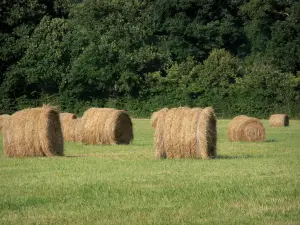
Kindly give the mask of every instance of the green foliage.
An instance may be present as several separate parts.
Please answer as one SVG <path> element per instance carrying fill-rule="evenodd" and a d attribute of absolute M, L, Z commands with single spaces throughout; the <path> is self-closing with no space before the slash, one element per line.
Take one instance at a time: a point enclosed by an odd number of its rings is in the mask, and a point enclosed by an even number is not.
<path fill-rule="evenodd" d="M 286 8 L 284 12 L 280 12 L 284 15 L 285 19 L 281 21 L 277 21 L 274 25 L 271 30 L 272 34 L 272 37 L 268 45 L 267 53 L 269 58 L 273 61 L 274 64 L 279 66 L 283 71 L 289 71 L 294 73 L 300 69 L 300 2 L 296 2 Z"/>
<path fill-rule="evenodd" d="M 265 1 L 251 0 L 242 6 L 241 9 L 242 14 L 246 17 L 244 29 L 249 40 L 249 44 L 251 47 L 251 54 L 260 55 L 270 60 L 281 69 L 286 72 L 292 72 L 294 73 L 299 70 L 299 49 L 300 43 L 299 43 L 300 21 L 299 23 L 300 15 L 300 4 L 298 0 L 285 1 L 269 0 Z"/>
<path fill-rule="evenodd" d="M 229 47 L 234 52 L 238 52 L 245 40 L 245 36 L 242 34 L 240 19 L 236 11 L 243 1 L 235 1 L 232 5 L 221 1 L 191 0 L 187 1 L 163 0 L 155 1 L 149 7 L 151 14 L 153 15 L 155 34 L 158 40 L 162 40 L 158 44 L 162 47 L 171 51 L 172 55 L 175 60 L 183 60 L 190 56 L 192 56 L 201 61 L 205 59 L 210 51 L 215 48 Z"/>
<path fill-rule="evenodd" d="M 1 13 L 0 14 L 0 58 L 0 73 L 4 73 L 7 68 L 14 64 L 18 62 L 23 55 L 27 48 L 30 43 L 30 37 L 32 33 L 41 20 L 45 15 L 51 15 L 51 17 L 64 16 L 68 14 L 68 11 L 73 1 L 69 0 L 60 1 L 62 0 L 51 1 L 43 0 L 39 1 L 35 0 L 12 0 L 10 1 L 1 1 L 0 4 Z"/>
<path fill-rule="evenodd" d="M 41 21 L 39 25 L 35 30 L 31 38 L 31 41 L 24 56 L 17 65 L 20 69 L 20 72 L 25 75 L 28 84 L 36 86 L 36 90 L 41 90 L 42 93 L 48 93 L 52 94 L 57 92 L 62 89 L 67 81 L 66 76 L 67 71 L 70 61 L 70 55 L 64 40 L 70 31 L 70 28 L 64 19 L 49 19 L 48 17 L 44 17 Z"/>
<path fill-rule="evenodd" d="M 203 107 L 208 106 L 213 106 L 216 111 L 221 115 L 227 116 L 231 106 L 231 105 L 229 96 L 234 85 L 237 77 L 239 76 L 239 62 L 237 58 L 233 57 L 230 53 L 223 49 L 213 50 L 210 54 L 208 58 L 204 60 L 203 64 L 194 67 L 190 74 L 192 80 L 189 88 L 190 94 L 193 98 L 197 105 L 199 105 Z"/>
<path fill-rule="evenodd" d="M 46 8 L 45 5 L 39 3 L 35 0 L 26 1 L 24 0 L 19 1 L 15 0 L 11 1 L 1 1 L 0 4 L 1 13 L 0 14 L 0 80 L 0 85 L 4 78 L 4 73 L 9 67 L 18 62 L 19 59 L 21 58 L 25 51 L 29 42 L 29 38 L 35 27 L 46 12 Z"/>
<path fill-rule="evenodd" d="M 233 85 L 238 74 L 238 60 L 229 53 L 223 49 L 218 50 L 213 50 L 210 54 L 208 58 L 204 60 L 203 65 L 199 66 L 192 72 L 193 81 L 192 90 L 196 93 L 206 96 L 214 93 L 218 95 L 222 98 L 227 96 L 230 90 L 231 85 Z"/>
<path fill-rule="evenodd" d="M 300 110 L 296 103 L 299 96 L 299 92 L 300 50 L 300 3 L 295 0 L 287 1 L 269 0 L 265 1 L 253 0 L 218 1 L 174 0 L 111 1 L 107 0 L 85 0 L 23 1 L 2 1 L 0 19 L 0 111 L 10 113 L 22 108 L 49 102 L 58 106 L 63 110 L 81 113 L 89 106 L 125 108 L 137 116 L 150 116 L 153 111 L 160 108 L 188 105 L 198 107 L 212 106 L 220 117 L 230 117 L 238 113 L 268 117 L 268 113 L 276 111 L 288 112 L 292 116 L 299 116 Z M 284 84 L 279 83 L 284 79 Z"/>
<path fill-rule="evenodd" d="M 294 87 L 293 84 L 295 77 L 290 73 L 285 73 L 281 72 L 272 65 L 262 61 L 257 61 L 250 65 L 244 67 L 244 76 L 238 79 L 233 92 L 236 96 L 232 96 L 236 99 L 235 106 L 236 113 L 243 114 L 248 114 L 267 118 L 269 114 L 278 113 L 288 113 L 293 116 L 293 112 L 290 106 L 296 101 L 297 93 L 293 91 Z"/>

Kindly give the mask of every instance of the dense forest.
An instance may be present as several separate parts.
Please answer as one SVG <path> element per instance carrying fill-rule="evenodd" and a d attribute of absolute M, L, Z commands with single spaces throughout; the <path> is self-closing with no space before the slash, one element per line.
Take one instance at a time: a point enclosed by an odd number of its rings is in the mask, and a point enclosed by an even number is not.
<path fill-rule="evenodd" d="M 240 114 L 265 118 L 274 113 L 287 113 L 294 118 L 300 118 L 300 0 L 135 0 L 0 0 L 0 114 L 13 112 L 26 107 L 38 106 L 44 103 L 58 106 L 61 110 L 80 114 L 88 107 L 95 106 L 127 109 L 133 116 L 146 117 L 159 108 L 181 106 L 201 107 L 212 106 L 219 118 L 231 117 Z"/>

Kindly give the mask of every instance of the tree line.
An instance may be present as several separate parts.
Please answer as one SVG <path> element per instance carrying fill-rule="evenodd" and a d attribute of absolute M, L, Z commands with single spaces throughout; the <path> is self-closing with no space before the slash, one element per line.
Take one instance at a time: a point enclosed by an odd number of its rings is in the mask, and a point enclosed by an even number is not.
<path fill-rule="evenodd" d="M 46 103 L 59 106 L 61 110 L 80 114 L 89 106 L 108 107 L 126 109 L 136 116 L 145 117 L 160 108 L 183 106 L 199 107 L 212 106 L 218 117 L 230 117 L 241 114 L 266 118 L 273 113 L 286 113 L 295 118 L 300 116 L 300 44 L 300 2 L 296 0 L 281 1 L 276 0 L 96 0 L 13 0 L 0 2 L 0 114 L 13 112 L 26 107 L 33 107 Z"/>

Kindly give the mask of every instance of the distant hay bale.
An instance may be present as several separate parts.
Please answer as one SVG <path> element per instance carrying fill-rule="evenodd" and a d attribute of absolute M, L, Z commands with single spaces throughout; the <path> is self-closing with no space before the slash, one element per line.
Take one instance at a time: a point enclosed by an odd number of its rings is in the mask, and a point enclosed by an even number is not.
<path fill-rule="evenodd" d="M 5 121 L 6 120 L 10 118 L 10 115 L 5 114 L 1 114 L 3 115 L 0 115 L 0 133 L 2 133 L 3 126 Z"/>
<path fill-rule="evenodd" d="M 75 126 L 75 121 L 77 117 L 75 114 L 69 113 L 60 113 L 60 117 L 62 129 L 64 140 L 65 141 L 75 141 L 75 132 L 74 134 Z"/>
<path fill-rule="evenodd" d="M 269 125 L 273 127 L 276 127 L 289 126 L 289 118 L 287 114 L 274 114 L 270 116 L 269 121 Z"/>
<path fill-rule="evenodd" d="M 77 119 L 77 116 L 75 114 L 71 113 L 65 113 L 67 112 L 63 113 L 60 113 L 60 118 L 63 119 L 69 119 L 69 120 L 73 119 Z"/>
<path fill-rule="evenodd" d="M 160 109 L 160 110 L 153 113 L 151 117 L 151 124 L 154 129 L 156 126 L 157 120 L 160 115 L 161 114 L 162 114 L 168 111 L 168 108 L 164 108 Z"/>
<path fill-rule="evenodd" d="M 265 137 L 265 129 L 263 125 L 257 118 L 249 117 L 244 115 L 240 115 L 232 119 L 228 126 L 228 139 L 231 141 L 240 141 L 255 142 L 264 141 Z"/>
<path fill-rule="evenodd" d="M 126 111 L 108 108 L 91 108 L 84 112 L 82 119 L 82 142 L 86 144 L 129 144 L 133 138 L 133 131 L 131 118 L 129 116 Z"/>
<path fill-rule="evenodd" d="M 39 156 L 48 156 L 63 155 L 63 138 L 59 116 L 59 112 L 55 108 L 48 106 L 44 106 L 40 108 L 31 108 L 22 110 L 15 113 L 9 119 L 5 121 L 4 126 L 3 132 L 4 140 L 4 151 L 7 156 L 12 157 Z"/>
<path fill-rule="evenodd" d="M 83 125 L 82 119 L 80 118 L 76 118 L 78 119 L 74 120 L 74 132 L 75 140 L 73 141 L 78 142 L 82 142 Z"/>
<path fill-rule="evenodd" d="M 212 108 L 208 107 L 203 109 L 197 108 L 179 107 L 161 111 L 158 115 L 156 121 L 154 137 L 155 154 L 157 158 L 186 158 L 191 157 L 205 159 L 214 158 L 216 155 L 216 142 L 217 138 L 216 123 L 216 119 Z"/>

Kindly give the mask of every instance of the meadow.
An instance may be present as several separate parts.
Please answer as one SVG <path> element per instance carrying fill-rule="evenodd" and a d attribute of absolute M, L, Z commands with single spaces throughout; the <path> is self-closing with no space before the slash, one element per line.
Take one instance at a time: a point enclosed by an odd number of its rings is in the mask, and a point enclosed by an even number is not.
<path fill-rule="evenodd" d="M 227 140 L 227 126 L 230 120 L 218 120 L 217 158 L 213 160 L 185 159 L 167 159 L 159 160 L 154 158 L 153 133 L 149 119 L 134 119 L 134 142 L 130 145 L 94 146 L 75 143 L 65 143 L 65 157 L 9 158 L 3 155 L 2 136 L 0 141 L 0 224 L 188 224 L 300 224 L 300 121 L 290 120 L 290 127 L 272 128 L 268 127 L 268 121 L 264 120 L 267 136 L 266 141 L 261 143 L 248 143 L 244 142 L 232 143 Z"/>

